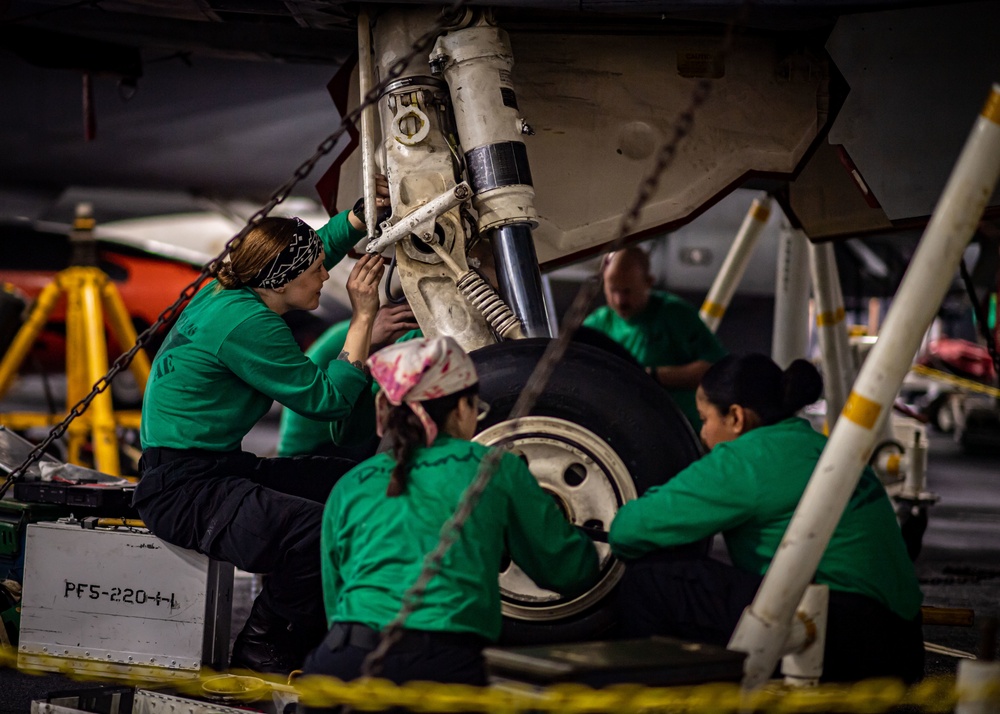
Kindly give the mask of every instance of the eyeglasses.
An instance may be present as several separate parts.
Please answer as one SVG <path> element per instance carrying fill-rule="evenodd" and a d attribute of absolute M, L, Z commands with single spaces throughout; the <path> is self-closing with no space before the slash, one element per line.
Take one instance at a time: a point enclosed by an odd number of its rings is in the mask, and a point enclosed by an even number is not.
<path fill-rule="evenodd" d="M 481 421 L 485 419 L 489 413 L 491 408 L 489 403 L 483 400 L 476 396 L 477 421 Z"/>

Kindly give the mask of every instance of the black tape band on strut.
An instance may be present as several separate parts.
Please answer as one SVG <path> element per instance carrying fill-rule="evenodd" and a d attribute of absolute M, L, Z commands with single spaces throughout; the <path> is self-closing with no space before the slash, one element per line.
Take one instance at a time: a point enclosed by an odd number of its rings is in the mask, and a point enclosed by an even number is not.
<path fill-rule="evenodd" d="M 476 195 L 502 186 L 518 185 L 533 185 L 525 145 L 521 142 L 511 141 L 482 146 L 466 152 L 465 157 L 471 184 Z"/>

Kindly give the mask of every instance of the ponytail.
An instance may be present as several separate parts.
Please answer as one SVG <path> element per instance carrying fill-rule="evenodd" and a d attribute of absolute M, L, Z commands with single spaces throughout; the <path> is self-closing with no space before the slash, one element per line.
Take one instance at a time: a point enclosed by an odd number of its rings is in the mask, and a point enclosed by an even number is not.
<path fill-rule="evenodd" d="M 397 497 L 405 492 L 411 467 L 411 460 L 417 448 L 426 445 L 426 432 L 419 419 L 406 403 L 391 408 L 387 417 L 385 433 L 390 440 L 395 464 L 392 471 L 386 493 L 387 497 Z M 459 401 L 463 398 L 469 398 L 478 394 L 478 384 L 455 393 L 422 402 L 423 408 L 441 431 L 449 415 L 457 408 Z"/>
<path fill-rule="evenodd" d="M 762 354 L 750 354 L 743 356 L 728 356 L 711 367 L 704 376 L 700 386 L 707 400 L 722 413 L 726 413 L 734 405 L 739 405 L 756 413 L 763 425 L 770 425 L 791 417 L 802 408 L 816 401 L 822 395 L 823 381 L 819 373 L 811 363 L 803 359 L 796 360 L 784 371 L 768 357 Z"/>

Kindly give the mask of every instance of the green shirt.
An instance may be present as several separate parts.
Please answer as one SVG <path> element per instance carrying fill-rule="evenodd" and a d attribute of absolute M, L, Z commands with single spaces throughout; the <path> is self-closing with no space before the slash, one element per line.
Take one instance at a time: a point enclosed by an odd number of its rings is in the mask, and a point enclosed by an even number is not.
<path fill-rule="evenodd" d="M 279 457 L 289 457 L 314 453 L 317 449 L 331 442 L 330 422 L 312 419 L 299 414 L 285 407 L 281 412 L 277 453 Z M 351 320 L 344 320 L 326 329 L 306 351 L 305 355 L 319 367 L 324 368 L 336 359 L 343 349 Z"/>
<path fill-rule="evenodd" d="M 375 398 L 381 387 L 373 379 L 369 378 L 370 388 L 362 391 L 349 414 L 344 417 L 331 422 L 327 426 L 327 438 L 339 446 L 345 446 L 352 447 L 362 445 L 376 435 L 376 421 Z M 421 329 L 415 329 L 406 333 L 397 339 L 397 343 L 423 337 Z"/>
<path fill-rule="evenodd" d="M 152 365 L 149 381 L 144 395 L 140 435 L 143 447 L 196 448 L 223 451 L 239 449 L 243 438 L 276 400 L 300 413 L 318 418 L 333 419 L 346 416 L 367 382 L 362 372 L 345 362 L 333 362 L 324 371 L 302 353 L 285 321 L 250 288 L 223 289 L 215 280 L 210 282 L 192 298 L 167 336 Z M 339 262 L 364 233 L 349 225 L 347 211 L 333 217 L 319 232 L 326 254 L 324 264 L 329 268 Z"/>
<path fill-rule="evenodd" d="M 608 539 L 614 555 L 632 559 L 662 548 L 690 543 L 722 531 L 734 566 L 763 575 L 771 561 L 827 441 L 801 418 L 792 418 L 770 426 L 756 428 L 730 442 L 722 443 L 663 485 L 650 488 L 642 497 L 623 506 L 614 519 Z M 916 616 L 923 598 L 889 499 L 871 469 L 865 469 L 819 564 L 814 580 L 836 590 L 858 593 L 873 598 L 907 620 Z"/>
<path fill-rule="evenodd" d="M 701 360 L 714 363 L 726 355 L 726 351 L 713 333 L 704 325 L 696 309 L 681 298 L 666 292 L 653 290 L 650 294 L 649 302 L 642 311 L 628 320 L 623 319 L 608 306 L 599 307 L 585 319 L 582 325 L 602 332 L 623 346 L 643 367 L 678 366 Z M 695 405 L 695 389 L 668 389 L 669 394 L 697 431 L 701 424 Z"/>
<path fill-rule="evenodd" d="M 385 495 L 395 461 L 388 453 L 378 454 L 347 473 L 335 486 L 325 507 L 321 535 L 321 565 L 325 607 L 329 622 L 357 622 L 379 630 L 396 616 L 404 593 L 414 584 L 422 568 L 424 557 L 436 547 L 442 526 L 452 515 L 460 499 L 476 474 L 487 447 L 441 434 L 432 446 L 417 448 L 404 494 L 390 498 Z M 550 497 L 545 494 L 521 460 L 506 453 L 458 539 L 445 556 L 440 573 L 430 580 L 421 606 L 404 624 L 409 629 L 475 633 L 494 641 L 500 634 L 501 612 L 498 577 L 504 551 L 541 587 L 567 594 L 577 593 L 596 582 L 599 562 L 591 540 L 571 526 Z"/>

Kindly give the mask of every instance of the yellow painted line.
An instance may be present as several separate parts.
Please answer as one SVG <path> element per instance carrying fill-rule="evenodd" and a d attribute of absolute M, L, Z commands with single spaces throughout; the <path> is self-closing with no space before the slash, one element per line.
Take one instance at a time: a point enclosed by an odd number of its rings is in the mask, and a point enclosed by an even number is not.
<path fill-rule="evenodd" d="M 840 307 L 835 312 L 828 312 L 818 313 L 816 317 L 816 322 L 817 326 L 822 327 L 832 326 L 837 324 L 844 320 L 846 315 L 844 307 Z"/>
<path fill-rule="evenodd" d="M 883 407 L 878 403 L 852 391 L 846 402 L 841 414 L 844 417 L 862 427 L 868 429 L 872 429 L 875 425 Z"/>
<path fill-rule="evenodd" d="M 983 117 L 991 121 L 996 124 L 1000 125 L 1000 92 L 994 87 L 981 113 Z"/>
<path fill-rule="evenodd" d="M 767 206 L 755 200 L 752 205 L 750 213 L 753 218 L 761 222 L 765 222 L 769 219 L 770 213 L 770 208 Z"/>
<path fill-rule="evenodd" d="M 706 300 L 701 307 L 701 314 L 711 317 L 719 318 L 723 316 L 726 310 L 726 306 Z"/>

